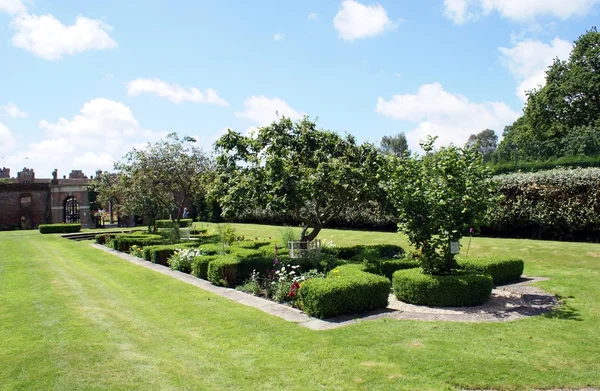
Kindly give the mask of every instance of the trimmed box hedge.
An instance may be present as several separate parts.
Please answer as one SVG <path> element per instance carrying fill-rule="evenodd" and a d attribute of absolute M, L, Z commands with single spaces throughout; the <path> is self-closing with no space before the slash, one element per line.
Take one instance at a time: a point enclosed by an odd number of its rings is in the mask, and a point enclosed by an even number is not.
<path fill-rule="evenodd" d="M 174 223 L 177 223 L 177 220 L 173 221 L 169 219 L 163 219 L 161 220 L 156 220 L 156 228 L 173 228 Z M 179 222 L 179 226 L 180 228 L 187 227 L 191 226 L 193 224 L 193 220 L 191 219 L 181 219 Z"/>
<path fill-rule="evenodd" d="M 231 256 L 221 256 L 209 262 L 207 273 L 207 279 L 215 285 L 224 286 L 234 286 L 236 282 L 238 266 L 240 262 L 238 258 Z"/>
<path fill-rule="evenodd" d="M 130 248 L 134 245 L 142 247 L 161 244 L 164 243 L 164 239 L 160 235 L 136 233 L 137 234 L 118 234 L 113 237 L 112 241 L 114 249 L 122 252 L 128 252 Z"/>
<path fill-rule="evenodd" d="M 147 261 L 165 266 L 168 266 L 168 260 L 171 255 L 178 249 L 194 247 L 194 243 L 187 242 L 185 243 L 169 244 L 165 244 L 151 245 L 143 247 L 143 258 Z"/>
<path fill-rule="evenodd" d="M 38 227 L 40 234 L 63 233 L 72 233 L 79 232 L 83 226 L 79 223 L 60 223 L 58 224 L 40 224 Z"/>
<path fill-rule="evenodd" d="M 518 281 L 523 273 L 524 269 L 524 261 L 520 259 L 467 259 L 467 260 L 458 260 L 459 267 L 463 270 L 473 273 L 487 274 L 491 276 L 495 285 L 505 284 L 511 282 Z"/>
<path fill-rule="evenodd" d="M 329 249 L 325 250 L 327 252 L 340 258 L 340 259 L 349 260 L 355 262 L 361 262 L 365 260 L 391 259 L 391 258 L 404 256 L 405 252 L 403 248 L 397 245 L 385 244 L 380 245 L 359 245 Z"/>
<path fill-rule="evenodd" d="M 387 277 L 391 281 L 394 273 L 398 270 L 410 269 L 415 268 L 421 267 L 418 261 L 407 257 L 404 258 L 394 259 L 382 259 L 374 261 L 367 261 L 365 264 L 365 271 L 375 274 L 381 275 Z"/>
<path fill-rule="evenodd" d="M 194 258 L 192 262 L 191 273 L 194 276 L 206 280 L 208 279 L 208 267 L 210 262 L 220 257 L 216 255 L 202 255 Z"/>
<path fill-rule="evenodd" d="M 420 269 L 397 270 L 393 275 L 392 281 L 394 294 L 401 301 L 413 304 L 422 305 L 447 307 L 474 306 L 482 304 L 489 299 L 493 286 L 492 276 L 480 274 L 471 274 L 464 272 L 460 274 L 440 276 L 423 274 Z"/>
<path fill-rule="evenodd" d="M 384 277 L 365 272 L 359 270 L 361 265 L 345 265 L 332 270 L 326 278 L 314 278 L 301 283 L 298 293 L 298 302 L 301 309 L 310 316 L 324 318 L 373 310 L 386 307 L 388 303 L 388 298 L 390 291 L 390 281 Z"/>

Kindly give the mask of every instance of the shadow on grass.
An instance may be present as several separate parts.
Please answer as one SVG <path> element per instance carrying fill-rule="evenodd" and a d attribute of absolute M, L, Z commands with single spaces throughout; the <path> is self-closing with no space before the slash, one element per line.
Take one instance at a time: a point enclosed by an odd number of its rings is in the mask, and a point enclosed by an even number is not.
<path fill-rule="evenodd" d="M 580 314 L 578 310 L 572 307 L 567 304 L 563 303 L 563 304 L 555 308 L 551 311 L 542 315 L 546 318 L 553 319 L 569 320 L 576 321 L 584 321 Z"/>

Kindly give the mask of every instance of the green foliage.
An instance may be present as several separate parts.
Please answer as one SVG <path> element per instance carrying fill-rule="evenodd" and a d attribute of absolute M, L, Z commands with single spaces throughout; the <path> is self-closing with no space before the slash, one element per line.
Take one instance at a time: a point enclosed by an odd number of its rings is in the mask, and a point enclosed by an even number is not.
<path fill-rule="evenodd" d="M 486 129 L 477 134 L 471 134 L 468 139 L 467 144 L 472 148 L 476 149 L 483 157 L 485 161 L 489 160 L 492 154 L 497 148 L 498 137 L 494 131 L 490 129 Z"/>
<path fill-rule="evenodd" d="M 57 224 L 41 224 L 38 226 L 39 232 L 43 234 L 56 233 L 73 233 L 81 231 L 81 223 L 59 223 Z"/>
<path fill-rule="evenodd" d="M 103 234 L 99 234 L 95 235 L 95 242 L 102 245 L 106 244 L 107 241 L 111 240 L 111 234 L 109 233 L 101 233 Z"/>
<path fill-rule="evenodd" d="M 168 260 L 178 249 L 185 248 L 189 248 L 194 246 L 194 243 L 180 243 L 176 244 L 171 244 L 149 245 L 143 247 L 143 255 L 144 259 L 153 263 L 159 264 L 164 266 L 168 266 Z"/>
<path fill-rule="evenodd" d="M 179 271 L 185 273 L 191 273 L 192 269 L 192 265 L 196 257 L 202 255 L 201 251 L 197 249 L 183 248 L 179 248 L 168 258 L 167 262 L 171 269 Z"/>
<path fill-rule="evenodd" d="M 600 237 L 600 172 L 600 168 L 571 169 L 558 169 L 535 173 L 505 175 L 493 178 L 497 183 L 497 190 L 503 197 L 501 201 L 492 207 L 488 213 L 482 233 L 489 235 L 567 240 L 590 240 L 597 241 Z"/>
<path fill-rule="evenodd" d="M 301 309 L 308 315 L 323 318 L 355 313 L 387 307 L 390 288 L 390 282 L 387 278 L 358 270 L 354 267 L 339 267 L 330 272 L 326 278 L 316 278 L 302 282 L 298 291 L 298 303 Z"/>
<path fill-rule="evenodd" d="M 142 247 L 157 245 L 164 243 L 164 239 L 159 235 L 146 235 L 139 233 L 141 234 L 119 234 L 112 236 L 112 240 L 113 248 L 119 251 L 128 253 L 131 246 L 135 245 Z"/>
<path fill-rule="evenodd" d="M 391 154 L 398 157 L 402 157 L 410 155 L 410 151 L 408 147 L 408 143 L 405 134 L 402 132 L 394 136 L 383 136 L 380 142 L 380 150 L 385 154 Z"/>
<path fill-rule="evenodd" d="M 459 260 L 459 267 L 464 271 L 475 274 L 486 274 L 491 276 L 495 285 L 499 285 L 517 281 L 520 279 L 524 269 L 524 261 L 520 259 L 503 259 L 469 258 L 463 260 Z"/>
<path fill-rule="evenodd" d="M 251 241 L 245 240 L 247 241 L 240 241 L 236 242 L 231 246 L 236 247 L 237 247 L 249 249 L 258 249 L 265 246 L 270 246 L 271 244 L 270 242 L 262 241 Z"/>
<path fill-rule="evenodd" d="M 213 255 L 229 253 L 232 249 L 229 247 L 224 248 L 221 244 L 213 243 L 206 243 L 208 244 L 203 244 L 198 247 L 204 252 L 202 253 L 204 253 L 208 255 Z"/>
<path fill-rule="evenodd" d="M 202 255 L 200 256 L 196 256 L 193 260 L 191 266 L 191 274 L 197 277 L 205 280 L 208 279 L 208 266 L 210 262 L 220 257 L 216 255 Z"/>
<path fill-rule="evenodd" d="M 162 220 L 156 220 L 156 227 L 160 229 L 161 228 L 172 228 L 176 223 L 178 227 L 189 227 L 192 225 L 193 221 L 192 219 L 181 219 L 177 222 L 169 219 L 164 219 Z"/>
<path fill-rule="evenodd" d="M 375 260 L 383 258 L 389 258 L 400 257 L 404 255 L 404 250 L 401 246 L 389 244 L 383 244 L 379 245 L 356 245 L 352 246 L 336 247 L 327 250 L 325 251 L 344 260 L 350 260 L 354 262 L 361 262 L 366 259 L 371 260 Z"/>
<path fill-rule="evenodd" d="M 209 263 L 207 273 L 207 279 L 216 285 L 223 286 L 235 286 L 237 277 L 237 271 L 240 261 L 238 258 L 231 256 L 221 256 Z"/>
<path fill-rule="evenodd" d="M 546 79 L 543 87 L 529 91 L 523 115 L 504 131 L 504 138 L 499 147 L 496 158 L 497 162 L 512 161 L 518 166 L 518 161 L 552 160 L 565 156 L 594 156 L 600 154 L 600 105 L 597 100 L 600 93 L 600 34 L 595 27 L 577 39 L 567 61 L 556 59 L 546 72 Z"/>
<path fill-rule="evenodd" d="M 255 137 L 244 136 L 231 130 L 216 142 L 218 175 L 212 195 L 220 201 L 225 217 L 243 216 L 246 212 L 257 209 L 280 212 L 284 211 L 303 224 L 301 241 L 312 241 L 325 224 L 343 211 L 356 206 L 370 198 L 378 187 L 377 172 L 382 157 L 372 144 L 359 145 L 353 136 L 342 137 L 336 133 L 317 129 L 315 123 L 305 118 L 295 123 L 284 117 L 278 121 L 259 129 Z"/>
<path fill-rule="evenodd" d="M 426 155 L 419 157 L 415 156 L 401 161 L 391 161 L 390 176 L 386 185 L 392 202 L 397 209 L 399 216 L 399 227 L 408 237 L 411 242 L 421 253 L 421 266 L 428 273 L 438 274 L 449 273 L 455 266 L 454 255 L 450 253 L 449 245 L 450 241 L 457 241 L 472 227 L 477 227 L 482 219 L 489 205 L 494 201 L 492 183 L 489 179 L 489 173 L 483 164 L 481 156 L 474 148 L 449 146 L 434 150 L 435 138 L 430 137 L 421 145 Z"/>
<path fill-rule="evenodd" d="M 493 286 L 492 276 L 487 275 L 463 273 L 445 276 L 425 274 L 419 269 L 397 270 L 393 275 L 392 281 L 394 294 L 399 300 L 413 304 L 433 306 L 451 307 L 480 305 L 489 299 Z"/>
<path fill-rule="evenodd" d="M 235 229 L 229 224 L 223 224 L 225 225 L 217 224 L 217 230 L 218 236 L 223 246 L 231 246 L 236 240 L 236 236 Z"/>
<path fill-rule="evenodd" d="M 387 259 L 367 260 L 364 264 L 364 268 L 366 272 L 368 272 L 384 276 L 391 280 L 394 273 L 398 270 L 416 268 L 420 267 L 420 263 L 416 260 L 409 257 L 401 257 L 403 258 L 391 259 Z"/>
<path fill-rule="evenodd" d="M 142 247 L 136 245 L 132 245 L 129 250 L 129 254 L 135 256 L 139 258 L 143 258 L 144 255 Z"/>

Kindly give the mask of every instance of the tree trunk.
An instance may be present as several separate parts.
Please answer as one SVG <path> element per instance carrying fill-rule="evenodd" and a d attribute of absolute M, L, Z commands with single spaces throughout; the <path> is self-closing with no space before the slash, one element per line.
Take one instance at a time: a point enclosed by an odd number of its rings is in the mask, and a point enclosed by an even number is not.
<path fill-rule="evenodd" d="M 308 225 L 304 225 L 301 234 L 300 242 L 309 242 L 315 239 L 321 230 L 322 229 L 322 225 L 314 224 L 309 227 Z M 312 228 L 312 232 L 308 233 L 307 232 L 309 228 Z"/>

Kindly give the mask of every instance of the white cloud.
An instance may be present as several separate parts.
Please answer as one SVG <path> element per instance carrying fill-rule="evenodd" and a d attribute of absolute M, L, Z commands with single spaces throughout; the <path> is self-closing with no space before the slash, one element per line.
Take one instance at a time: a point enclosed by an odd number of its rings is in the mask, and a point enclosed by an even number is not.
<path fill-rule="evenodd" d="M 534 40 L 527 40 L 519 42 L 512 48 L 498 48 L 503 56 L 503 61 L 518 83 L 516 94 L 524 101 L 526 100 L 526 91 L 543 86 L 545 83 L 545 72 L 556 57 L 562 60 L 567 60 L 572 49 L 572 43 L 568 41 L 556 37 L 548 44 Z"/>
<path fill-rule="evenodd" d="M 207 89 L 203 91 L 193 87 L 187 89 L 177 84 L 170 84 L 159 79 L 147 79 L 139 78 L 127 83 L 128 96 L 138 96 L 144 93 L 151 93 L 167 99 L 175 103 L 180 103 L 186 101 L 197 103 L 204 103 L 213 104 L 221 106 L 229 106 L 228 102 L 219 96 L 216 90 L 212 89 Z"/>
<path fill-rule="evenodd" d="M 388 101 L 380 97 L 377 103 L 376 112 L 395 120 L 403 120 L 418 123 L 417 127 L 406 134 L 411 148 L 418 149 L 418 143 L 428 135 L 438 136 L 438 144 L 446 145 L 450 143 L 461 145 L 466 142 L 469 135 L 479 132 L 487 128 L 492 129 L 500 134 L 504 127 L 518 118 L 519 114 L 501 102 L 472 102 L 462 95 L 449 93 L 438 82 L 421 86 L 416 94 L 395 95 Z"/>
<path fill-rule="evenodd" d="M 18 106 L 12 103 L 8 103 L 7 105 L 0 106 L 0 110 L 4 111 L 5 114 L 11 117 L 16 118 L 25 118 L 29 114 L 19 109 Z"/>
<path fill-rule="evenodd" d="M 280 33 L 276 33 L 273 35 L 273 39 L 276 41 L 278 41 L 283 40 L 284 36 Z"/>
<path fill-rule="evenodd" d="M 312 12 L 307 16 L 307 20 L 312 21 L 320 19 L 318 13 L 314 12 Z"/>
<path fill-rule="evenodd" d="M 16 145 L 16 141 L 8 127 L 0 123 L 0 140 L 3 140 L 0 144 L 0 153 L 9 152 L 13 152 L 13 150 Z"/>
<path fill-rule="evenodd" d="M 343 0 L 341 8 L 334 18 L 334 26 L 341 38 L 348 41 L 380 35 L 387 31 L 395 28 L 396 26 L 388 17 L 386 10 L 380 4 L 370 5 L 364 5 L 354 0 Z"/>
<path fill-rule="evenodd" d="M 0 0 L 0 13 L 6 13 L 10 15 L 14 14 L 23 13 L 27 10 L 25 6 L 21 0 Z"/>
<path fill-rule="evenodd" d="M 22 48 L 34 54 L 47 60 L 58 60 L 65 54 L 70 55 L 94 49 L 109 49 L 117 46 L 117 42 L 108 35 L 112 28 L 100 20 L 87 18 L 82 16 L 77 17 L 75 24 L 67 26 L 51 15 L 44 15 L 40 16 L 23 13 L 14 18 L 11 22 L 11 26 L 17 30 L 16 34 L 11 38 L 13 46 Z"/>
<path fill-rule="evenodd" d="M 446 16 L 457 24 L 462 24 L 468 21 L 476 19 L 481 16 L 486 16 L 495 12 L 506 18 L 518 21 L 530 21 L 539 16 L 549 16 L 565 20 L 571 17 L 584 15 L 596 5 L 600 4 L 600 0 L 444 0 Z"/>
<path fill-rule="evenodd" d="M 268 125 L 273 121 L 277 119 L 277 113 L 281 116 L 289 117 L 293 120 L 297 120 L 303 117 L 304 113 L 299 112 L 291 107 L 283 100 L 279 98 L 269 98 L 265 96 L 251 96 L 244 101 L 245 110 L 241 112 L 235 112 L 235 117 L 248 119 L 260 126 L 264 126 Z"/>
<path fill-rule="evenodd" d="M 49 177 L 54 168 L 58 168 L 61 176 L 67 174 L 73 169 L 82 169 L 86 175 L 94 175 L 96 169 L 112 170 L 114 161 L 118 160 L 135 146 L 143 146 L 148 142 L 153 142 L 166 135 L 166 132 L 158 132 L 141 128 L 131 109 L 122 103 L 102 98 L 97 98 L 85 103 L 78 114 L 69 119 L 62 117 L 55 121 L 43 120 L 38 123 L 38 127 L 44 131 L 45 138 L 29 144 L 22 156 L 29 156 L 29 165 L 34 168 L 40 177 Z"/>

